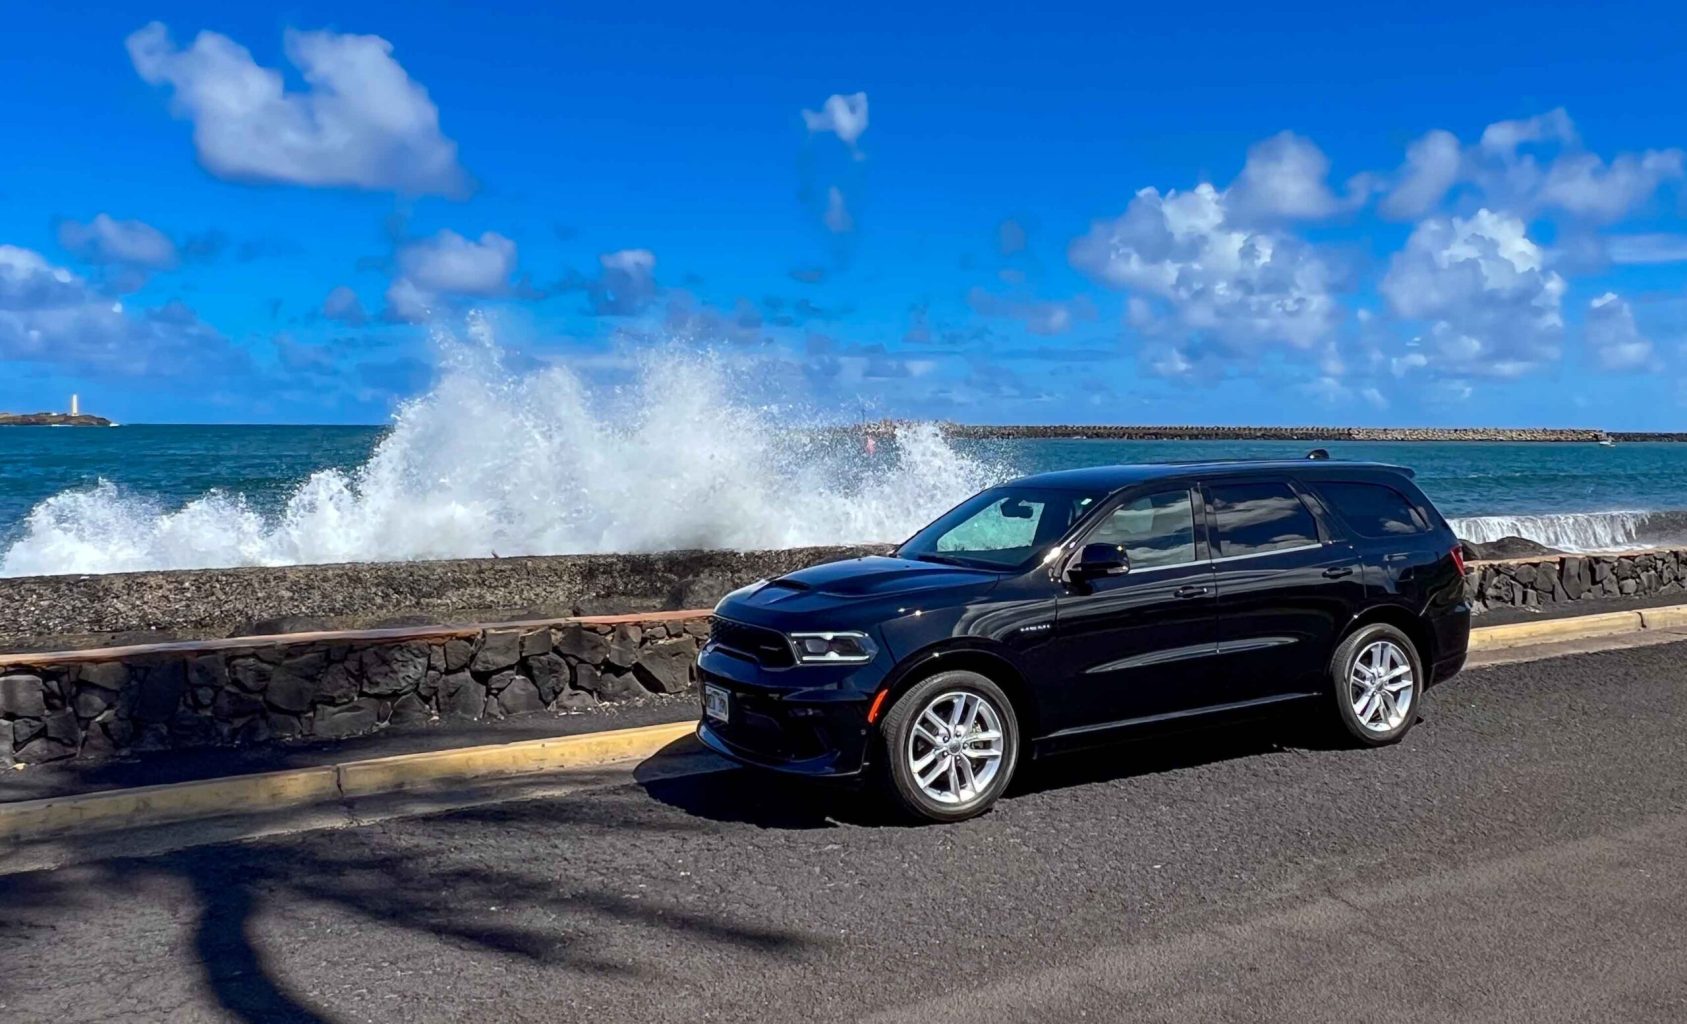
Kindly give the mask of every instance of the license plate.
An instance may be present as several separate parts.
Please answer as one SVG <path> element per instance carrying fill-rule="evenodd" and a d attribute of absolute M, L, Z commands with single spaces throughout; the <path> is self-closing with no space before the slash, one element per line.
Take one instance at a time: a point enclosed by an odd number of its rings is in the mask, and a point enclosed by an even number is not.
<path fill-rule="evenodd" d="M 706 717 L 724 723 L 728 721 L 729 711 L 729 694 L 725 689 L 712 685 L 705 684 L 704 689 L 704 701 Z"/>

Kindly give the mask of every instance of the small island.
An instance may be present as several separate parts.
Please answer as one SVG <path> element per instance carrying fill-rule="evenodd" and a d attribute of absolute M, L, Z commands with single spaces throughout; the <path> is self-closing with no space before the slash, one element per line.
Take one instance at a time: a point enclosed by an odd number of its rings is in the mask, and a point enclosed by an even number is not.
<path fill-rule="evenodd" d="M 67 426 L 90 427 L 109 427 L 115 425 L 109 420 L 99 416 L 77 413 L 39 413 L 21 414 L 0 412 L 0 426 Z"/>

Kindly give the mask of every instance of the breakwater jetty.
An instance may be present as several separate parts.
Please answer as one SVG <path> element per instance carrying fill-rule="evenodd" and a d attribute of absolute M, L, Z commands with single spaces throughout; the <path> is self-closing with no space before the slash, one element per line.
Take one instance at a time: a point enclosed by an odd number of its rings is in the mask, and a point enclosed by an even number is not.
<path fill-rule="evenodd" d="M 940 429 L 946 437 L 984 440 L 1049 439 L 1095 439 L 1153 441 L 1219 440 L 1224 441 L 1370 441 L 1455 442 L 1464 441 L 1539 442 L 1660 441 L 1687 442 L 1687 432 L 1621 432 L 1590 428 L 1411 427 L 1120 425 L 1002 425 L 942 423 Z M 893 420 L 867 425 L 869 431 L 891 432 L 903 424 Z"/>

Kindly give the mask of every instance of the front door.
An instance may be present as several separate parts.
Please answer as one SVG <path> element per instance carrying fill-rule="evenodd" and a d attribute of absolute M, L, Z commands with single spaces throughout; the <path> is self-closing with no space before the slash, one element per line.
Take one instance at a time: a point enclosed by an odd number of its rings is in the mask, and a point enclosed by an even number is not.
<path fill-rule="evenodd" d="M 1061 679 L 1061 721 L 1048 723 L 1058 731 L 1089 728 L 1182 711 L 1206 703 L 1205 686 L 1216 644 L 1214 572 L 1206 557 L 1204 532 L 1189 487 L 1128 498 L 1079 543 L 1106 542 L 1124 546 L 1129 560 L 1128 572 L 1085 582 L 1068 582 L 1057 602 L 1057 672 Z"/>

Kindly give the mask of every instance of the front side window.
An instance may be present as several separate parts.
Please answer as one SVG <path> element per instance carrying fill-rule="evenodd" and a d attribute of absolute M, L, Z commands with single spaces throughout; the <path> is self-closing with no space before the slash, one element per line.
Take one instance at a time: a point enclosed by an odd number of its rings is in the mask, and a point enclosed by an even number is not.
<path fill-rule="evenodd" d="M 1123 504 L 1106 517 L 1089 540 L 1119 545 L 1125 548 L 1132 570 L 1184 564 L 1195 561 L 1195 533 L 1193 507 L 1187 488 L 1139 497 Z"/>
<path fill-rule="evenodd" d="M 1260 554 L 1320 544 L 1316 522 L 1298 496 L 1285 482 L 1259 482 L 1216 485 L 1209 488 L 1216 516 L 1218 557 L 1232 557 Z"/>
<path fill-rule="evenodd" d="M 1083 492 L 1009 486 L 982 491 L 914 535 L 897 552 L 900 557 L 998 570 L 1028 569 L 1038 561 L 1101 496 Z"/>
<path fill-rule="evenodd" d="M 1360 536 L 1371 539 L 1407 536 L 1428 532 L 1430 528 L 1420 512 L 1398 491 L 1385 485 L 1353 482 L 1322 482 L 1315 487 L 1318 492 Z"/>

